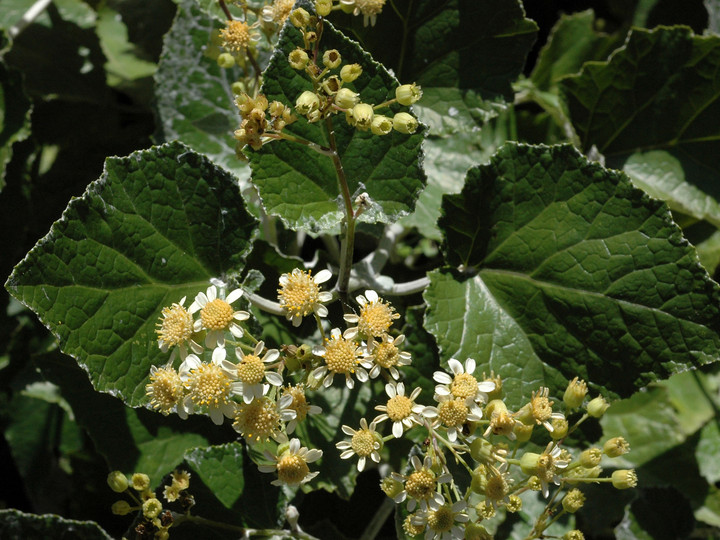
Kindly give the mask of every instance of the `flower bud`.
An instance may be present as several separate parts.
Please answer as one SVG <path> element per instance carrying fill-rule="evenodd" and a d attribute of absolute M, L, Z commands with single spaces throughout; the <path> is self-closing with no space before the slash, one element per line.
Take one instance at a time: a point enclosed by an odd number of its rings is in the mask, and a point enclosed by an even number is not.
<path fill-rule="evenodd" d="M 562 540 L 585 540 L 584 534 L 579 530 L 575 529 L 567 532 L 562 536 Z"/>
<path fill-rule="evenodd" d="M 598 396 L 590 401 L 587 406 L 587 412 L 589 416 L 596 418 L 601 418 L 609 407 L 609 405 L 602 396 Z"/>
<path fill-rule="evenodd" d="M 352 64 L 347 64 L 342 67 L 340 72 L 340 76 L 343 82 L 348 83 L 352 82 L 358 78 L 362 72 L 362 68 L 359 64 L 356 63 Z"/>
<path fill-rule="evenodd" d="M 389 476 L 382 479 L 380 486 L 381 490 L 389 497 L 393 499 L 403 491 L 403 483 Z"/>
<path fill-rule="evenodd" d="M 298 527 L 299 513 L 298 508 L 292 505 L 288 505 L 285 512 L 285 516 L 292 529 L 292 530 L 296 531 Z"/>
<path fill-rule="evenodd" d="M 465 523 L 465 531 L 464 538 L 468 540 L 493 540 L 494 536 L 487 531 L 483 526 L 477 523 L 471 522 Z"/>
<path fill-rule="evenodd" d="M 332 76 L 325 79 L 322 83 L 322 88 L 327 95 L 333 95 L 337 93 L 341 88 L 341 83 L 337 76 Z"/>
<path fill-rule="evenodd" d="M 511 513 L 519 512 L 522 508 L 522 500 L 519 496 L 515 495 L 511 495 L 508 497 L 508 501 L 505 506 L 506 510 Z"/>
<path fill-rule="evenodd" d="M 119 500 L 112 504 L 111 509 L 112 513 L 116 515 L 126 515 L 133 511 L 133 509 L 127 501 L 123 500 Z"/>
<path fill-rule="evenodd" d="M 581 406 L 587 393 L 588 389 L 585 382 L 576 377 L 571 381 L 570 381 L 563 395 L 563 400 L 568 409 L 575 409 Z"/>
<path fill-rule="evenodd" d="M 630 451 L 630 446 L 628 442 L 622 437 L 614 437 L 606 442 L 603 447 L 603 451 L 608 457 L 613 458 L 618 457 L 627 453 Z"/>
<path fill-rule="evenodd" d="M 323 63 L 328 69 L 333 69 L 339 66 L 341 62 L 341 56 L 339 52 L 335 49 L 326 50 L 323 54 Z"/>
<path fill-rule="evenodd" d="M 479 465 L 471 474 L 471 490 L 476 493 L 484 494 L 487 483 L 487 468 L 483 465 Z"/>
<path fill-rule="evenodd" d="M 157 498 L 153 497 L 146 500 L 143 504 L 143 513 L 144 517 L 151 520 L 155 518 L 159 515 L 162 510 L 162 504 Z"/>
<path fill-rule="evenodd" d="M 332 9 L 332 0 L 316 0 L 315 4 L 315 8 L 316 12 L 319 16 L 325 17 L 331 13 Z"/>
<path fill-rule="evenodd" d="M 634 488 L 637 484 L 637 477 L 636 473 L 634 469 L 623 469 L 621 470 L 617 470 L 612 473 L 612 485 L 617 489 L 623 489 Z"/>
<path fill-rule="evenodd" d="M 350 109 L 354 107 L 359 101 L 359 95 L 351 90 L 347 88 L 340 88 L 335 96 L 335 100 L 334 101 L 337 106 L 344 109 Z"/>
<path fill-rule="evenodd" d="M 534 428 L 534 424 L 527 425 L 520 423 L 516 423 L 513 429 L 513 433 L 515 434 L 517 442 L 527 442 L 531 437 Z"/>
<path fill-rule="evenodd" d="M 417 119 L 410 114 L 405 112 L 401 112 L 396 114 L 393 118 L 393 128 L 397 131 L 401 133 L 408 134 L 414 133 L 417 129 L 418 125 Z"/>
<path fill-rule="evenodd" d="M 422 91 L 420 86 L 413 83 L 414 84 L 407 84 L 397 87 L 395 92 L 397 101 L 402 105 L 408 106 L 413 104 L 419 100 L 422 96 Z"/>
<path fill-rule="evenodd" d="M 295 50 L 291 51 L 288 56 L 288 60 L 290 65 L 293 69 L 300 70 L 304 70 L 307 66 L 309 61 L 309 57 L 306 51 L 297 47 Z"/>
<path fill-rule="evenodd" d="M 520 458 L 520 466 L 524 474 L 532 474 L 536 472 L 538 467 L 539 461 L 541 455 L 536 453 L 527 452 Z"/>
<path fill-rule="evenodd" d="M 237 96 L 242 94 L 246 92 L 247 90 L 245 84 L 241 81 L 236 81 L 232 83 L 231 88 L 232 93 Z"/>
<path fill-rule="evenodd" d="M 567 434 L 569 429 L 569 425 L 568 421 L 564 418 L 554 418 L 551 423 L 553 430 L 550 434 L 553 440 L 559 440 L 564 438 Z"/>
<path fill-rule="evenodd" d="M 339 5 L 340 8 L 344 13 L 349 14 L 353 12 L 356 6 L 355 5 L 355 0 L 340 0 Z"/>
<path fill-rule="evenodd" d="M 359 103 L 353 107 L 352 111 L 353 125 L 360 130 L 364 131 L 370 128 L 374 115 L 374 111 L 371 105 L 363 103 Z"/>
<path fill-rule="evenodd" d="M 131 484 L 133 488 L 137 491 L 143 491 L 150 488 L 150 480 L 148 475 L 141 473 L 134 473 L 131 478 Z"/>
<path fill-rule="evenodd" d="M 310 22 L 310 15 L 305 9 L 301 8 L 295 8 L 291 13 L 289 17 L 291 23 L 295 26 L 299 28 L 303 28 L 307 26 Z"/>
<path fill-rule="evenodd" d="M 378 135 L 387 135 L 392 131 L 393 123 L 391 119 L 385 116 L 381 115 L 376 115 L 373 119 L 371 126 L 371 130 L 373 134 Z"/>
<path fill-rule="evenodd" d="M 587 468 L 591 468 L 599 465 L 602 457 L 602 452 L 598 447 L 593 447 L 585 450 L 580 454 L 579 461 L 581 466 Z"/>
<path fill-rule="evenodd" d="M 233 55 L 229 53 L 222 53 L 218 55 L 217 60 L 217 65 L 224 69 L 232 68 L 235 64 L 235 59 Z"/>
<path fill-rule="evenodd" d="M 584 494 L 578 489 L 572 489 L 563 497 L 562 501 L 562 505 L 565 511 L 569 513 L 574 513 L 583 507 L 586 498 Z"/>
<path fill-rule="evenodd" d="M 310 91 L 305 91 L 297 98 L 295 107 L 298 113 L 302 115 L 306 115 L 312 111 L 318 110 L 320 103 L 320 99 L 314 92 Z"/>
<path fill-rule="evenodd" d="M 110 473 L 107 478 L 107 482 L 109 486 L 113 491 L 117 493 L 121 493 L 125 491 L 128 487 L 128 480 L 126 476 L 120 471 L 115 470 Z"/>

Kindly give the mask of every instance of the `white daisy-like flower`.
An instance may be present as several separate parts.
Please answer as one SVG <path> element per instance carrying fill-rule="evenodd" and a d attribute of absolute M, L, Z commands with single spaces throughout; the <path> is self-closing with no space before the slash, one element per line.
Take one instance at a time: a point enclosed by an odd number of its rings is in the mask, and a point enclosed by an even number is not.
<path fill-rule="evenodd" d="M 551 422 L 556 419 L 565 419 L 564 414 L 559 412 L 553 412 L 552 409 L 554 402 L 549 400 L 549 387 L 540 387 L 537 392 L 533 392 L 530 403 L 524 407 L 525 411 L 519 411 L 520 416 L 524 412 L 529 412 L 534 420 L 538 425 L 542 425 L 546 428 L 548 432 L 552 433 L 554 429 Z"/>
<path fill-rule="evenodd" d="M 376 406 L 375 409 L 381 412 L 373 421 L 376 425 L 389 419 L 393 422 L 392 433 L 395 438 L 401 438 L 405 429 L 410 429 L 413 425 L 422 423 L 418 418 L 423 412 L 423 406 L 414 402 L 421 391 L 421 387 L 415 387 L 409 397 L 405 395 L 405 387 L 403 382 L 398 383 L 389 383 L 384 386 L 389 399 L 385 405 Z"/>
<path fill-rule="evenodd" d="M 413 524 L 426 527 L 424 538 L 426 540 L 446 540 L 461 539 L 465 537 L 465 529 L 463 525 L 468 522 L 470 518 L 466 512 L 467 504 L 464 500 L 460 500 L 452 504 L 444 504 L 435 510 L 430 510 L 416 514 L 413 519 Z"/>
<path fill-rule="evenodd" d="M 380 456 L 379 452 L 383 446 L 382 437 L 375 429 L 377 423 L 373 422 L 368 426 L 366 419 L 362 418 L 360 422 L 360 429 L 356 431 L 349 426 L 343 425 L 342 430 L 345 434 L 351 437 L 351 441 L 343 441 L 336 443 L 336 447 L 343 452 L 339 455 L 343 459 L 348 459 L 355 455 L 359 458 L 357 466 L 358 471 L 362 472 L 365 467 L 366 459 L 369 458 L 376 463 L 380 463 Z"/>
<path fill-rule="evenodd" d="M 290 408 L 292 401 L 291 396 L 282 396 L 277 402 L 265 395 L 248 403 L 244 402 L 237 406 L 233 428 L 244 437 L 247 442 L 252 443 L 266 441 L 272 438 L 279 442 L 284 436 L 281 430 L 284 423 L 291 421 L 296 417 L 296 412 Z"/>
<path fill-rule="evenodd" d="M 173 349 L 168 363 L 171 365 L 177 353 L 179 353 L 181 360 L 185 360 L 188 353 L 187 346 L 196 354 L 201 354 L 203 350 L 202 346 L 193 340 L 194 326 L 192 312 L 187 310 L 183 305 L 187 297 L 183 297 L 179 302 L 163 308 L 161 320 L 157 323 L 158 345 L 161 351 L 166 354 L 172 346 Z"/>
<path fill-rule="evenodd" d="M 304 385 L 290 386 L 283 388 L 283 395 L 288 395 L 292 397 L 292 401 L 288 408 L 296 411 L 296 417 L 287 423 L 286 430 L 288 434 L 292 434 L 296 428 L 297 424 L 303 422 L 308 415 L 314 415 L 319 414 L 323 411 L 319 406 L 308 403 L 305 393 Z"/>
<path fill-rule="evenodd" d="M 354 388 L 353 373 L 361 383 L 369 380 L 367 371 L 360 366 L 362 349 L 355 341 L 344 338 L 338 328 L 331 330 L 331 339 L 326 339 L 325 346 L 317 346 L 312 349 L 313 354 L 324 358 L 326 364 L 315 369 L 312 373 L 312 377 L 316 380 L 323 380 L 323 386 L 327 387 L 331 386 L 334 376 L 338 374 L 344 375 L 347 388 Z"/>
<path fill-rule="evenodd" d="M 434 397 L 438 403 L 437 407 L 431 406 L 425 407 L 422 412 L 422 415 L 432 420 L 434 426 L 441 425 L 446 428 L 448 438 L 451 442 L 455 442 L 463 426 L 467 422 L 479 422 L 482 418 L 482 411 L 478 406 L 476 402 L 470 397 L 464 399 L 455 397 L 451 395 L 440 395 L 436 394 Z"/>
<path fill-rule="evenodd" d="M 408 511 L 413 512 L 418 505 L 422 511 L 436 510 L 445 503 L 444 496 L 437 490 L 440 483 L 449 483 L 453 476 L 446 472 L 438 477 L 432 470 L 432 459 L 427 455 L 422 463 L 417 456 L 413 455 L 410 460 L 414 470 L 407 476 L 392 472 L 392 478 L 400 482 L 404 482 L 404 489 L 393 498 L 395 503 L 399 504 L 409 499 L 407 506 Z"/>
<path fill-rule="evenodd" d="M 546 499 L 549 495 L 549 483 L 551 482 L 556 485 L 561 485 L 560 472 L 567 467 L 572 459 L 564 455 L 562 449 L 557 445 L 555 441 L 550 441 L 541 455 L 526 452 L 521 459 L 521 466 L 524 473 L 536 475 L 541 482 L 542 492 Z"/>
<path fill-rule="evenodd" d="M 397 368 L 411 364 L 411 354 L 398 348 L 404 343 L 405 336 L 401 335 L 393 339 L 392 337 L 386 334 L 382 337 L 380 343 L 372 339 L 367 346 L 361 364 L 364 368 L 368 369 L 370 378 L 376 378 L 381 372 L 383 368 L 388 371 L 393 379 L 399 380 L 400 374 Z"/>
<path fill-rule="evenodd" d="M 190 313 L 200 312 L 200 318 L 194 322 L 194 330 L 197 332 L 203 329 L 207 330 L 205 345 L 209 348 L 224 347 L 224 332 L 229 330 L 236 338 L 241 338 L 244 334 L 244 330 L 237 323 L 249 319 L 250 315 L 247 311 L 234 310 L 231 305 L 243 295 L 242 289 L 236 289 L 229 293 L 225 299 L 219 298 L 217 287 L 212 284 L 205 293 L 199 292 L 189 309 Z"/>
<path fill-rule="evenodd" d="M 179 368 L 178 373 L 188 393 L 183 401 L 183 407 L 189 413 L 193 413 L 198 408 L 206 409 L 213 422 L 217 425 L 222 425 L 224 417 L 232 418 L 235 414 L 236 407 L 235 402 L 231 399 L 233 394 L 232 377 L 216 362 L 204 363 L 196 356 L 191 354 L 187 356 Z"/>
<path fill-rule="evenodd" d="M 279 302 L 286 312 L 286 318 L 296 327 L 300 325 L 303 317 L 314 313 L 321 317 L 327 317 L 328 309 L 322 304 L 332 300 L 332 293 L 320 291 L 319 285 L 329 280 L 332 276 L 331 272 L 327 270 L 319 271 L 313 279 L 310 269 L 307 273 L 297 268 L 290 273 L 282 274 L 279 280 L 278 298 Z"/>
<path fill-rule="evenodd" d="M 476 368 L 476 364 L 475 360 L 471 358 L 466 358 L 465 367 L 456 359 L 449 359 L 448 364 L 451 374 L 441 371 L 434 372 L 433 379 L 440 384 L 436 385 L 435 392 L 441 396 L 449 396 L 462 399 L 470 398 L 477 403 L 487 403 L 488 399 L 488 392 L 495 390 L 495 383 L 491 381 L 478 381 L 473 374 Z"/>
<path fill-rule="evenodd" d="M 322 450 L 302 447 L 299 439 L 293 438 L 289 443 L 288 449 L 278 456 L 274 455 L 267 451 L 264 452 L 265 456 L 275 463 L 268 465 L 259 465 L 259 470 L 266 473 L 277 472 L 278 478 L 270 483 L 279 486 L 287 485 L 294 486 L 307 483 L 320 473 L 316 472 L 310 473 L 308 464 L 316 461 L 322 457 Z"/>
<path fill-rule="evenodd" d="M 236 372 L 238 393 L 242 394 L 245 403 L 250 403 L 253 399 L 261 397 L 266 394 L 269 389 L 269 385 L 278 386 L 282 386 L 283 382 L 282 376 L 278 373 L 274 371 L 266 371 L 266 364 L 272 363 L 278 360 L 280 354 L 277 349 L 271 349 L 267 350 L 261 359 L 260 355 L 265 348 L 264 341 L 259 341 L 255 347 L 253 353 L 245 355 L 239 347 L 234 351 L 240 363 L 234 365 Z M 269 383 L 265 385 L 265 380 Z"/>
<path fill-rule="evenodd" d="M 353 339 L 359 334 L 368 339 L 385 335 L 395 319 L 399 318 L 399 314 L 395 313 L 391 305 L 380 299 L 376 292 L 372 290 L 366 290 L 364 296 L 360 295 L 355 298 L 360 307 L 360 314 L 347 314 L 343 316 L 345 321 L 356 326 L 349 328 L 344 332 L 344 336 L 349 339 Z"/>
<path fill-rule="evenodd" d="M 181 418 L 186 419 L 187 415 L 183 404 L 184 390 L 184 385 L 177 372 L 169 365 L 159 368 L 153 365 L 150 370 L 150 382 L 146 386 L 146 393 L 150 400 L 152 407 L 158 410 L 164 415 L 168 415 L 171 411 L 175 410 Z"/>

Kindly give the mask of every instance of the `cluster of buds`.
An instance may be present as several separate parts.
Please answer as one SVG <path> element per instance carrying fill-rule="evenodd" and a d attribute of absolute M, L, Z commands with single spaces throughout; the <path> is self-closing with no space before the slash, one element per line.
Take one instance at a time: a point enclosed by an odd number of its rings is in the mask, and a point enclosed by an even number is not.
<path fill-rule="evenodd" d="M 363 72 L 362 67 L 355 63 L 343 63 L 341 53 L 334 49 L 325 50 L 320 56 L 317 45 L 320 23 L 305 10 L 297 7 L 290 15 L 291 22 L 303 32 L 304 47 L 293 50 L 288 56 L 288 62 L 292 68 L 307 73 L 313 84 L 313 89 L 302 92 L 296 99 L 295 109 L 298 114 L 306 117 L 309 122 L 316 122 L 339 112 L 344 112 L 347 122 L 359 130 L 364 131 L 370 130 L 374 135 L 387 135 L 393 130 L 406 134 L 414 133 L 418 126 L 417 118 L 407 112 L 399 112 L 390 117 L 375 112 L 396 103 L 405 106 L 411 105 L 420 99 L 422 92 L 417 84 L 408 84 L 397 87 L 395 97 L 377 105 L 362 102 L 360 95 L 349 87 Z"/>
<path fill-rule="evenodd" d="M 135 529 L 138 539 L 145 539 L 166 540 L 169 536 L 169 530 L 174 521 L 173 514 L 170 510 L 164 509 L 162 503 L 150 488 L 150 479 L 148 475 L 143 473 L 135 473 L 129 478 L 120 471 L 112 471 L 107 478 L 107 483 L 114 492 L 126 494 L 132 502 L 123 499 L 115 502 L 111 509 L 115 515 L 126 515 L 137 512 L 142 515 Z M 190 475 L 187 471 L 176 470 L 170 475 L 171 483 L 164 489 L 164 498 L 168 503 L 178 501 L 183 514 L 188 514 L 194 503 L 194 498 L 188 492 Z"/>
<path fill-rule="evenodd" d="M 277 138 L 285 126 L 294 122 L 296 118 L 289 107 L 278 101 L 268 102 L 267 98 L 261 94 L 253 98 L 244 92 L 236 97 L 235 102 L 242 119 L 240 126 L 233 134 L 239 146 L 249 145 L 254 149 L 259 149 L 263 143 L 270 139 Z"/>

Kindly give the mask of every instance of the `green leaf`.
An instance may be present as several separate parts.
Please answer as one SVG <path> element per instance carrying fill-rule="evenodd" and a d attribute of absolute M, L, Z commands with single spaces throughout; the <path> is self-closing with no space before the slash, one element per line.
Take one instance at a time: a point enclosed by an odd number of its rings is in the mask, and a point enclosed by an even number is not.
<path fill-rule="evenodd" d="M 7 510 L 0 510 L 0 537 L 12 539 L 29 538 L 50 538 L 58 540 L 113 540 L 97 523 L 90 521 L 80 521 L 68 519 L 52 514 L 41 515 L 25 513 L 12 509 Z"/>
<path fill-rule="evenodd" d="M 4 187 L 6 167 L 12 156 L 12 146 L 16 142 L 26 139 L 30 133 L 30 124 L 31 102 L 24 93 L 21 73 L 10 69 L 0 60 L 0 191 Z"/>
<path fill-rule="evenodd" d="M 703 2 L 707 11 L 708 15 L 708 22 L 707 31 L 716 34 L 720 34 L 720 0 L 704 0 Z"/>
<path fill-rule="evenodd" d="M 717 458 L 720 454 L 720 427 L 717 417 L 716 420 L 707 423 L 701 431 L 696 452 L 697 461 L 701 473 L 710 484 L 716 484 L 720 479 L 720 462 Z"/>
<path fill-rule="evenodd" d="M 605 440 L 619 435 L 627 439 L 631 450 L 628 454 L 612 460 L 607 464 L 619 468 L 640 466 L 663 454 L 672 448 L 684 442 L 686 436 L 681 429 L 679 420 L 666 389 L 656 385 L 645 392 L 637 392 L 630 398 L 614 402 L 600 421 L 602 426 Z"/>
<path fill-rule="evenodd" d="M 715 230 L 712 234 L 700 242 L 695 244 L 700 262 L 708 271 L 712 276 L 716 273 L 718 266 L 720 266 L 720 230 Z"/>
<path fill-rule="evenodd" d="M 248 457 L 242 444 L 234 442 L 228 444 L 195 449 L 187 452 L 185 456 L 186 462 L 193 472 L 190 489 L 194 494 L 198 478 L 206 486 L 223 507 L 241 518 L 243 525 L 254 527 L 275 527 L 278 523 L 280 511 L 287 502 L 280 489 L 270 484 L 272 477 L 268 474 L 260 473 L 256 466 Z"/>
<path fill-rule="evenodd" d="M 619 540 L 674 540 L 680 538 L 687 538 L 693 530 L 694 522 L 692 511 L 687 502 L 682 497 L 683 493 L 674 489 L 651 489 L 643 491 L 643 496 L 634 500 L 622 521 L 615 529 L 615 537 Z"/>
<path fill-rule="evenodd" d="M 694 514 L 696 519 L 712 526 L 720 528 L 720 490 L 712 485 L 702 506 L 696 509 Z"/>
<path fill-rule="evenodd" d="M 375 136 L 369 131 L 360 131 L 348 125 L 342 114 L 332 118 L 338 152 L 346 174 L 350 193 L 367 192 L 374 202 L 371 208 L 360 216 L 360 221 L 391 223 L 412 210 L 419 192 L 425 184 L 425 176 L 419 163 L 424 130 L 422 126 L 414 135 L 406 135 L 393 131 L 385 136 Z M 331 158 L 316 152 L 303 145 L 286 141 L 275 141 L 265 144 L 259 151 L 250 151 L 253 183 L 257 186 L 264 206 L 269 213 L 277 215 L 292 229 L 308 229 L 315 232 L 336 230 L 344 215 L 339 199 L 338 179 Z M 359 63 L 363 69 L 362 75 L 348 86 L 359 93 L 363 102 L 378 104 L 394 97 L 397 81 L 356 44 L 325 22 L 322 37 L 322 50 L 338 49 L 344 63 Z M 312 84 L 303 74 L 291 68 L 287 60 L 288 53 L 303 45 L 301 32 L 290 24 L 286 24 L 277 47 L 264 74 L 263 92 L 270 101 L 275 100 L 292 105 L 303 91 L 312 89 Z M 283 130 L 327 148 L 330 143 L 322 123 L 309 124 L 303 117 Z M 405 108 L 395 105 L 382 113 L 390 115 Z"/>
<path fill-rule="evenodd" d="M 710 420 L 715 414 L 714 405 L 707 396 L 712 393 L 712 389 L 705 375 L 701 371 L 694 370 L 676 374 L 660 384 L 667 389 L 670 400 L 677 414 L 681 431 L 686 435 L 692 435 Z"/>
<path fill-rule="evenodd" d="M 614 395 L 629 396 L 637 388 L 681 370 L 720 359 L 720 290 L 698 263 L 694 250 L 686 241 L 664 205 L 634 188 L 624 175 L 588 161 L 570 146 L 529 146 L 510 143 L 501 148 L 488 165 L 471 168 L 461 194 L 444 196 L 440 228 L 445 233 L 444 249 L 448 263 L 465 271 L 466 275 L 436 274 L 426 296 L 429 308 L 425 326 L 437 337 L 444 360 L 452 356 L 492 359 L 494 354 L 507 355 L 507 344 L 519 346 L 513 365 L 541 363 L 560 371 L 567 380 L 578 376 Z M 542 371 L 535 367 L 532 376 L 522 372 L 523 378 L 543 382 Z M 518 376 L 516 369 L 499 369 L 502 376 Z"/>
<path fill-rule="evenodd" d="M 408 46 L 412 54 L 405 59 L 407 63 L 402 72 L 404 79 L 416 82 L 425 87 L 453 87 L 476 90 L 486 99 L 502 97 L 507 101 L 512 101 L 513 92 L 511 84 L 523 70 L 526 57 L 536 38 L 538 28 L 534 21 L 526 18 L 522 5 L 516 0 L 478 0 L 471 2 L 456 0 L 421 0 L 409 9 L 410 15 L 407 21 L 410 36 Z"/>
<path fill-rule="evenodd" d="M 646 152 L 632 153 L 623 166 L 623 170 L 630 178 L 636 186 L 642 189 L 653 197 L 666 201 L 671 210 L 680 212 L 694 217 L 700 220 L 706 220 L 718 226 L 720 225 L 720 203 L 715 197 L 704 192 L 696 186 L 686 181 L 682 162 L 667 151 L 659 150 L 654 150 Z"/>
<path fill-rule="evenodd" d="M 245 180 L 249 177 L 249 167 L 236 157 L 234 140 L 231 133 L 239 127 L 239 118 L 231 87 L 232 83 L 242 76 L 240 68 L 223 69 L 217 65 L 216 58 L 221 51 L 212 41 L 213 33 L 224 26 L 220 20 L 209 15 L 192 0 L 185 0 L 179 4 L 174 22 L 164 41 L 163 51 L 155 77 L 157 106 L 161 121 L 162 139 L 166 141 L 177 139 L 198 152 L 205 154 L 215 162 Z"/>
<path fill-rule="evenodd" d="M 554 89 L 561 78 L 567 75 L 577 73 L 586 61 L 605 59 L 612 50 L 621 43 L 622 36 L 610 35 L 596 31 L 594 27 L 595 17 L 592 9 L 568 15 L 563 14 L 553 28 L 546 44 L 541 50 L 530 78 L 537 88 L 544 91 Z"/>
<path fill-rule="evenodd" d="M 417 113 L 419 119 L 429 127 L 429 134 L 436 135 L 453 135 L 464 132 L 477 132 L 479 126 L 484 124 L 506 108 L 502 102 L 495 102 L 483 101 L 475 91 L 455 88 L 433 87 L 429 88 L 424 87 L 422 99 L 412 106 Z"/>
<path fill-rule="evenodd" d="M 87 370 L 96 389 L 114 394 L 130 405 L 139 405 L 145 401 L 145 387 L 151 365 L 165 363 L 168 357 L 158 349 L 155 328 L 161 308 L 206 288 L 211 278 L 227 279 L 242 268 L 255 231 L 255 221 L 246 212 L 233 177 L 180 143 L 171 143 L 122 158 L 108 158 L 102 178 L 90 185 L 82 197 L 71 201 L 63 216 L 15 269 L 5 285 L 10 292 L 39 315 L 40 319 L 59 339 L 63 351 L 72 356 Z"/>
<path fill-rule="evenodd" d="M 682 204 L 697 207 L 714 213 L 717 202 L 708 208 L 707 197 L 717 200 L 720 196 L 715 174 L 720 167 L 720 123 L 714 121 L 720 114 L 720 36 L 696 36 L 686 27 L 661 28 L 651 31 L 634 29 L 629 36 L 625 46 L 615 52 L 608 61 L 587 63 L 580 75 L 567 78 L 560 82 L 567 103 L 571 120 L 580 138 L 583 151 L 595 145 L 610 167 L 619 168 L 632 156 L 634 168 L 644 161 L 655 176 L 676 175 L 668 181 L 670 186 L 677 186 L 681 180 L 674 169 L 657 162 L 658 158 L 675 160 L 682 168 L 684 180 L 691 185 L 681 194 L 673 194 L 673 200 L 682 195 Z M 662 155 L 650 151 L 665 151 Z M 699 192 L 705 193 L 705 198 L 699 197 Z"/>

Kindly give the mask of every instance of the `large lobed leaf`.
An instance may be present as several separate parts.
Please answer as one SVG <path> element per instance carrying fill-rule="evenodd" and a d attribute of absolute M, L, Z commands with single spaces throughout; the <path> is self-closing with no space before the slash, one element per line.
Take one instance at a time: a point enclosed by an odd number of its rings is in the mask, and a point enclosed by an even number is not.
<path fill-rule="evenodd" d="M 351 194 L 367 192 L 375 203 L 359 220 L 370 222 L 393 222 L 413 209 L 419 192 L 425 184 L 425 176 L 420 165 L 423 126 L 413 136 L 394 132 L 382 137 L 373 135 L 370 131 L 362 132 L 348 125 L 341 113 L 332 118 L 339 156 L 342 161 Z M 331 158 L 320 154 L 302 145 L 285 141 L 276 141 L 264 145 L 259 151 L 250 151 L 252 177 L 267 211 L 280 217 L 292 229 L 304 228 L 318 232 L 336 229 L 344 216 L 339 200 L 338 180 Z M 342 35 L 328 22 L 324 22 L 321 50 L 338 49 L 345 64 L 358 63 L 363 67 L 363 74 L 348 87 L 359 93 L 363 102 L 377 104 L 393 98 L 397 82 L 384 67 L 376 62 L 354 42 Z M 312 90 L 312 84 L 306 75 L 291 68 L 287 59 L 289 53 L 304 44 L 299 30 L 287 22 L 269 65 L 264 74 L 263 92 L 270 101 L 275 100 L 294 106 L 297 98 L 304 90 Z M 284 129 L 288 132 L 326 147 L 329 143 L 322 122 L 310 125 L 303 117 Z M 390 110 L 386 109 L 377 112 L 390 116 L 405 108 L 395 105 Z"/>
<path fill-rule="evenodd" d="M 580 138 L 583 151 L 595 146 L 605 157 L 608 165 L 616 168 L 629 167 L 628 172 L 645 188 L 649 187 L 668 200 L 672 208 L 688 212 L 699 219 L 710 219 L 716 224 L 720 222 L 717 206 L 720 191 L 717 186 L 717 172 L 720 168 L 720 94 L 720 36 L 694 36 L 690 29 L 683 27 L 661 27 L 651 31 L 633 29 L 625 45 L 613 54 L 607 62 L 588 62 L 579 75 L 567 78 L 560 83 L 566 100 L 572 122 Z"/>
<path fill-rule="evenodd" d="M 51 538 L 59 540 L 110 540 L 111 538 L 98 524 L 92 521 L 81 521 L 68 519 L 52 514 L 41 515 L 26 513 L 13 509 L 1 509 L 0 514 L 0 537 L 9 539 L 32 538 Z"/>
<path fill-rule="evenodd" d="M 42 321 L 59 339 L 63 351 L 72 356 L 87 370 L 96 389 L 114 394 L 132 406 L 143 402 L 150 365 L 165 363 L 168 357 L 158 350 L 155 328 L 162 307 L 203 290 L 211 279 L 241 269 L 245 255 L 250 251 L 256 221 L 247 214 L 233 177 L 180 143 L 171 143 L 122 158 L 108 158 L 102 178 L 90 185 L 83 196 L 71 202 L 61 218 L 15 269 L 5 285 L 10 292 L 39 315 Z"/>
<path fill-rule="evenodd" d="M 521 383 L 544 382 L 559 392 L 567 379 L 578 376 L 615 395 L 626 396 L 651 381 L 688 368 L 720 360 L 720 290 L 698 262 L 695 251 L 683 237 L 664 204 L 635 189 L 624 175 L 589 162 L 570 146 L 547 147 L 506 144 L 488 164 L 470 170 L 462 194 L 444 196 L 440 228 L 444 231 L 446 261 L 465 274 L 438 271 L 431 275 L 432 283 L 424 295 L 429 305 L 425 325 L 437 338 L 443 358 L 472 356 L 509 379 L 513 389 L 518 390 Z"/>

